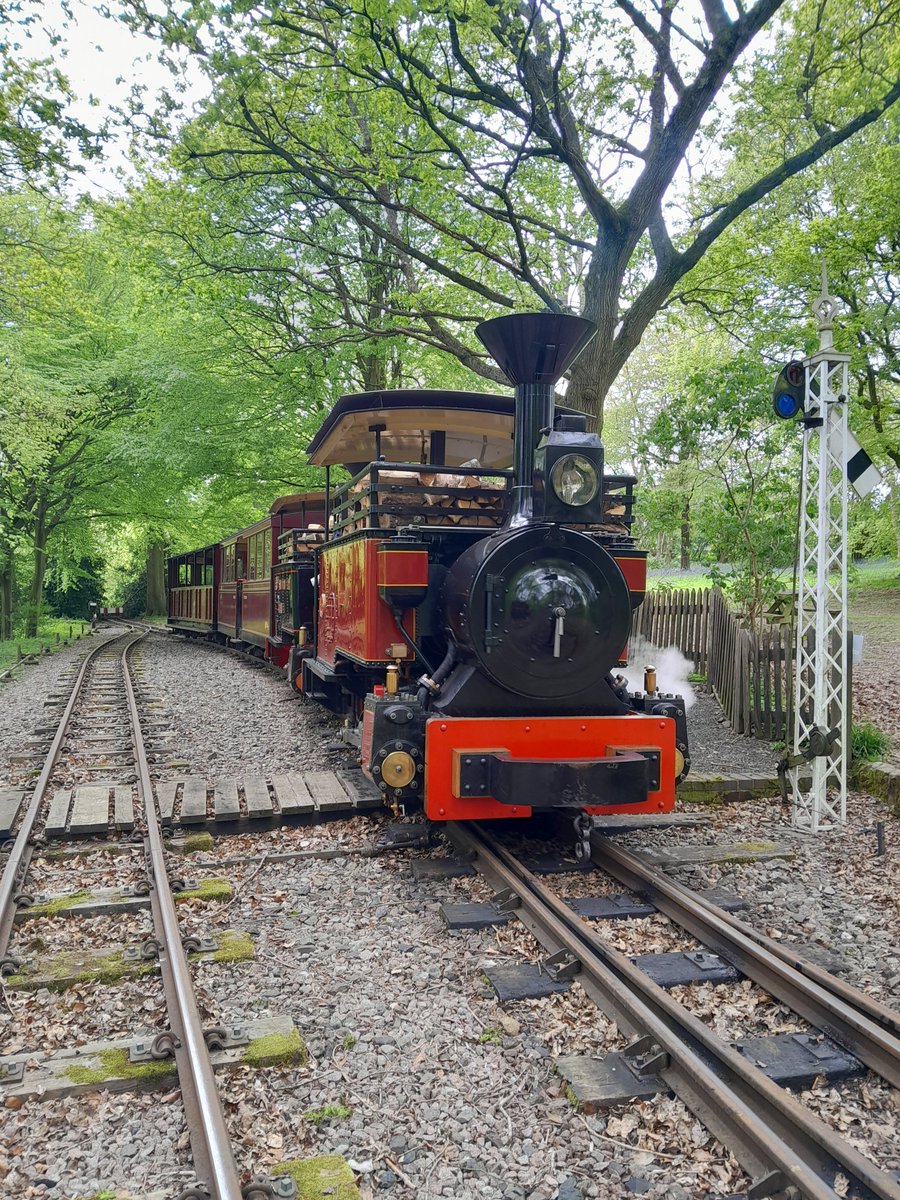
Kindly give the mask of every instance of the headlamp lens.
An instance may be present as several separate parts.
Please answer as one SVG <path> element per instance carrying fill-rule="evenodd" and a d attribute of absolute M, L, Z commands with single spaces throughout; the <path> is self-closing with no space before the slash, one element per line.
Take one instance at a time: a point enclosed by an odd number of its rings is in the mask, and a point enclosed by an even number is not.
<path fill-rule="evenodd" d="M 582 454 L 569 454 L 558 460 L 552 468 L 550 479 L 553 491 L 562 503 L 572 507 L 581 507 L 591 502 L 597 495 L 600 483 L 598 471 L 594 464 Z"/>

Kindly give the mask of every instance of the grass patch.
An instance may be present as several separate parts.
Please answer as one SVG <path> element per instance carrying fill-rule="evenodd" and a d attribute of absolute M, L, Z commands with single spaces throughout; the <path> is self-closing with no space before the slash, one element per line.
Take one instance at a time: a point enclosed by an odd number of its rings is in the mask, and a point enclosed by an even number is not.
<path fill-rule="evenodd" d="M 133 1063 L 129 1059 L 127 1050 L 120 1048 L 112 1048 L 99 1051 L 100 1066 L 91 1068 L 83 1064 L 74 1064 L 66 1068 L 64 1075 L 75 1083 L 83 1085 L 100 1084 L 112 1079 L 128 1079 L 152 1081 L 172 1076 L 177 1073 L 174 1060 L 163 1060 L 144 1063 Z"/>
<path fill-rule="evenodd" d="M 297 1029 L 292 1029 L 289 1034 L 273 1033 L 253 1040 L 243 1049 L 242 1060 L 246 1065 L 257 1067 L 298 1064 L 306 1063 L 308 1059 L 308 1051 Z"/>
<path fill-rule="evenodd" d="M 345 1051 L 353 1050 L 357 1043 L 357 1036 L 351 1033 L 347 1033 L 343 1039 L 342 1046 Z"/>
<path fill-rule="evenodd" d="M 40 623 L 37 637 L 33 638 L 18 637 L 7 641 L 0 641 L 0 672 L 16 663 L 19 649 L 23 655 L 40 654 L 46 651 L 52 652 L 61 648 L 63 640 L 70 638 L 70 629 L 73 641 L 89 631 L 89 625 L 81 621 L 64 618 L 48 618 Z"/>
<path fill-rule="evenodd" d="M 212 960 L 216 962 L 226 962 L 230 963 L 249 960 L 253 958 L 255 954 L 254 944 L 249 934 L 232 931 L 225 931 L 218 936 L 218 948 L 212 955 Z"/>
<path fill-rule="evenodd" d="M 297 1185 L 298 1200 L 359 1200 L 359 1193 L 353 1172 L 344 1158 L 338 1155 L 322 1155 L 307 1159 L 286 1161 L 272 1167 L 272 1174 L 290 1177 Z"/>
<path fill-rule="evenodd" d="M 335 1119 L 344 1119 L 351 1115 L 352 1110 L 342 1103 L 325 1105 L 317 1109 L 307 1111 L 304 1115 L 304 1119 L 315 1125 L 319 1124 L 326 1120 Z"/>
<path fill-rule="evenodd" d="M 196 888 L 189 889 L 176 893 L 174 897 L 176 904 L 196 899 L 205 902 L 220 902 L 230 899 L 233 894 L 232 887 L 228 880 L 217 878 L 213 878 L 202 881 Z"/>
<path fill-rule="evenodd" d="M 888 589 L 900 587 L 900 563 L 894 562 L 870 568 L 856 566 L 851 569 L 851 578 L 849 582 L 849 589 L 852 595 L 863 591 Z"/>
<path fill-rule="evenodd" d="M 851 734 L 851 759 L 858 761 L 882 761 L 890 745 L 890 738 L 873 724 L 867 722 L 859 725 L 853 724 Z"/>

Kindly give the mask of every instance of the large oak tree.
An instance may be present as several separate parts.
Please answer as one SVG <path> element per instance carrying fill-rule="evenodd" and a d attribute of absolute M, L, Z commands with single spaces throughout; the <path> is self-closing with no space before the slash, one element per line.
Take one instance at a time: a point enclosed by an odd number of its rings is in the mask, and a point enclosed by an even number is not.
<path fill-rule="evenodd" d="M 204 1 L 159 16 L 126 1 L 132 19 L 162 31 L 167 44 L 187 45 L 210 74 L 213 96 L 184 134 L 183 149 L 213 189 L 239 189 L 256 202 L 232 228 L 214 230 L 202 253 L 212 269 L 236 269 L 223 249 L 227 235 L 295 249 L 298 266 L 283 286 L 302 281 L 330 294 L 349 327 L 372 338 L 401 334 L 438 346 L 487 379 L 500 378 L 469 332 L 475 319 L 521 306 L 580 311 L 599 325 L 599 335 L 572 371 L 569 397 L 600 418 L 605 394 L 647 327 L 681 281 L 739 216 L 881 116 L 900 97 L 899 0 L 700 0 L 699 5 L 653 0 L 576 0 L 557 9 L 549 0 L 452 0 L 428 5 L 361 0 L 298 0 L 222 6 Z M 740 157 L 761 111 L 777 131 L 744 168 Z M 397 282 L 371 305 L 371 273 L 380 269 Z M 357 233 L 335 241 L 336 223 Z"/>

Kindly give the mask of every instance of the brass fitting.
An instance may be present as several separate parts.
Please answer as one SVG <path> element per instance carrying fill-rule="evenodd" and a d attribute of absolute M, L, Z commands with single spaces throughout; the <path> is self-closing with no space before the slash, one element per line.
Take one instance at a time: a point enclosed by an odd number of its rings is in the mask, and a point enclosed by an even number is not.
<path fill-rule="evenodd" d="M 389 696 L 397 696 L 399 688 L 399 667 L 395 664 L 389 664 L 386 669 L 386 694 Z"/>

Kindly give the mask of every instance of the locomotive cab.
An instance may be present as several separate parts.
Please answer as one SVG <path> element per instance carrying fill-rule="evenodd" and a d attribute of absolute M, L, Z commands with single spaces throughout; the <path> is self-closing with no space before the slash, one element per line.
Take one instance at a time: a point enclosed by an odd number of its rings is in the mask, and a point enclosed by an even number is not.
<path fill-rule="evenodd" d="M 602 445 L 580 414 L 555 403 L 554 385 L 593 334 L 593 326 L 577 317 L 526 314 L 485 322 L 477 332 L 516 388 L 515 397 L 423 390 L 369 393 L 341 398 L 310 445 L 310 463 L 326 467 L 326 539 L 315 549 L 315 621 L 309 642 L 293 646 L 288 670 L 297 689 L 346 716 L 344 737 L 358 748 L 362 768 L 398 812 L 421 806 L 433 820 L 527 816 L 541 808 L 565 808 L 577 813 L 665 811 L 673 807 L 675 782 L 689 766 L 682 698 L 630 692 L 616 668 L 624 663 L 633 610 L 644 598 L 647 557 L 631 537 L 633 478 L 605 474 Z M 350 477 L 334 483 L 337 467 Z"/>

